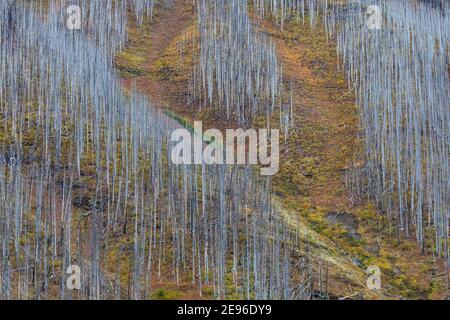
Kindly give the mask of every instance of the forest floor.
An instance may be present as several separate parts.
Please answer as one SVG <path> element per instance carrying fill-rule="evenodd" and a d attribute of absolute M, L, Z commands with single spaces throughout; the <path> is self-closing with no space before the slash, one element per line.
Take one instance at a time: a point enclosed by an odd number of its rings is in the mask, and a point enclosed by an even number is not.
<path fill-rule="evenodd" d="M 333 298 L 345 297 L 384 298 L 442 298 L 445 292 L 439 280 L 442 270 L 430 254 L 422 255 L 412 239 L 403 239 L 399 242 L 392 237 L 393 230 L 388 221 L 369 204 L 354 205 L 345 189 L 344 174 L 361 155 L 363 151 L 362 143 L 359 139 L 359 123 L 355 100 L 342 71 L 337 69 L 338 61 L 334 44 L 319 27 L 313 30 L 306 24 L 290 23 L 282 30 L 272 21 L 263 21 L 260 28 L 275 41 L 284 73 L 284 78 L 293 88 L 295 126 L 283 147 L 280 172 L 274 179 L 277 205 L 291 224 L 296 227 L 311 245 L 317 268 L 328 273 L 329 280 L 325 291 Z M 237 124 L 226 121 L 212 111 L 200 111 L 196 104 L 188 105 L 188 87 L 196 57 L 197 38 L 195 24 L 196 15 L 191 0 L 166 1 L 167 6 L 158 6 L 153 21 L 145 21 L 144 26 L 131 25 L 128 47 L 116 58 L 116 65 L 124 80 L 125 87 L 131 90 L 134 83 L 137 90 L 147 95 L 160 107 L 170 111 L 174 117 L 188 123 L 194 120 L 203 120 L 204 127 L 225 128 L 235 128 Z M 188 285 L 178 286 L 166 283 L 160 283 L 153 286 L 157 296 L 162 292 L 170 292 L 177 298 L 198 298 L 195 288 Z M 382 290 L 378 292 L 366 289 L 366 268 L 371 265 L 378 265 L 382 271 Z"/>
<path fill-rule="evenodd" d="M 426 299 L 427 298 L 445 298 L 445 269 L 432 255 L 432 246 L 427 247 L 428 254 L 422 255 L 413 238 L 397 240 L 392 224 L 367 201 L 355 201 L 349 193 L 345 181 L 345 173 L 354 167 L 362 167 L 364 163 L 364 149 L 353 89 L 349 87 L 344 72 L 338 68 L 340 62 L 336 52 L 335 43 L 329 39 L 322 28 L 311 29 L 307 22 L 292 22 L 286 25 L 282 31 L 274 21 L 260 21 L 261 29 L 274 40 L 284 71 L 284 78 L 292 83 L 296 131 L 288 140 L 282 160 L 280 174 L 275 180 L 275 189 L 284 195 L 283 200 L 287 207 L 303 216 L 318 233 L 327 237 L 344 252 L 349 255 L 355 264 L 364 269 L 373 265 L 381 268 L 383 293 L 385 297 Z M 298 186 L 296 191 L 293 185 Z"/>

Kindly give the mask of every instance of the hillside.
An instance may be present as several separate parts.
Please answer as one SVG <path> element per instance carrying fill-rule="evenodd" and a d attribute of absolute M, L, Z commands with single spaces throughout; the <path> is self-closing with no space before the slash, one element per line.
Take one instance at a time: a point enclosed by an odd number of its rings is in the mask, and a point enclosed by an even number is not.
<path fill-rule="evenodd" d="M 0 299 L 422 299 L 447 299 L 449 285 L 448 242 L 448 159 L 449 73 L 436 71 L 448 66 L 450 37 L 442 31 L 450 23 L 444 14 L 434 26 L 416 25 L 410 15 L 439 17 L 450 10 L 419 1 L 402 9 L 394 1 L 382 9 L 398 10 L 404 28 L 409 28 L 411 39 L 402 38 L 390 16 L 385 17 L 386 35 L 358 29 L 358 15 L 365 15 L 366 1 L 286 1 L 286 7 L 279 8 L 275 1 L 230 1 L 225 5 L 213 0 L 167 0 L 109 1 L 106 6 L 86 0 L 80 1 L 83 13 L 81 30 L 65 30 L 68 1 L 35 1 L 29 5 L 0 3 L 0 44 L 0 244 Z M 228 129 L 280 129 L 279 171 L 273 176 L 259 176 L 261 164 L 175 164 L 171 155 L 173 132 L 182 127 L 192 131 L 200 120 L 205 130 L 224 132 Z M 66 288 L 66 270 L 75 265 L 81 269 L 81 285 L 76 291 Z M 374 290 L 367 286 L 368 268 L 375 266 L 381 270 L 381 288 Z M 437 46 L 432 58 L 423 53 L 431 42 Z M 426 28 L 432 36 L 424 40 L 420 31 Z"/>
<path fill-rule="evenodd" d="M 342 71 L 338 70 L 339 61 L 335 54 L 335 43 L 327 39 L 325 32 L 320 28 L 311 29 L 300 23 L 292 23 L 282 29 L 274 21 L 262 22 L 260 29 L 274 40 L 283 65 L 285 81 L 292 87 L 296 124 L 284 146 L 280 172 L 274 179 L 276 192 L 281 196 L 276 199 L 291 222 L 315 248 L 316 268 L 326 268 L 329 273 L 328 294 L 334 297 L 345 297 L 357 293 L 375 298 L 379 294 L 365 291 L 366 267 L 372 263 L 381 265 L 387 281 L 384 297 L 424 298 L 441 296 L 445 290 L 439 289 L 435 292 L 435 274 L 443 274 L 445 268 L 436 266 L 436 261 L 428 255 L 423 256 L 413 239 L 402 239 L 400 244 L 387 229 L 389 222 L 378 214 L 371 202 L 355 203 L 348 191 L 345 180 L 346 172 L 363 158 L 357 111 L 355 99 Z M 131 43 L 117 60 L 119 71 L 137 62 L 138 72 L 123 72 L 127 85 L 135 80 L 139 89 L 157 98 L 163 108 L 168 109 L 190 123 L 200 120 L 214 128 L 230 127 L 230 124 L 207 110 L 199 112 L 196 104 L 186 106 L 188 83 L 192 73 L 197 36 L 194 32 L 195 24 L 190 1 L 175 1 L 175 6 L 159 9 L 144 36 L 136 25 L 131 32 Z M 430 270 L 429 274 L 424 278 L 423 270 Z M 410 264 L 411 255 L 416 263 Z M 274 124 L 279 115 L 274 115 Z M 231 127 L 237 127 L 237 123 L 232 123 Z"/>

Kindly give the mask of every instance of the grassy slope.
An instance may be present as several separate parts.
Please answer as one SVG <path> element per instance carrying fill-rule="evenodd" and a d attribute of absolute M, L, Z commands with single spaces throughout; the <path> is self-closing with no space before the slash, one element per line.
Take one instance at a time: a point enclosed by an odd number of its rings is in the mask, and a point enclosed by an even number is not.
<path fill-rule="evenodd" d="M 363 153 L 363 147 L 359 137 L 359 123 L 353 95 L 346 82 L 343 73 L 337 69 L 338 62 L 334 43 L 327 40 L 325 33 L 319 28 L 312 31 L 307 25 L 291 22 L 282 32 L 274 23 L 266 22 L 263 26 L 264 31 L 270 34 L 275 41 L 284 67 L 285 77 L 293 81 L 298 135 L 290 138 L 282 165 L 284 169 L 276 182 L 276 186 L 283 195 L 286 205 L 308 220 L 316 231 L 329 238 L 353 258 L 355 262 L 363 268 L 372 265 L 380 266 L 383 273 L 383 285 L 386 294 L 411 298 L 442 298 L 445 292 L 433 275 L 444 273 L 435 269 L 435 264 L 431 256 L 431 247 L 428 255 L 422 256 L 413 239 L 401 239 L 400 243 L 393 239 L 393 230 L 391 224 L 383 216 L 378 215 L 370 203 L 363 206 L 352 206 L 345 188 L 344 173 Z M 329 224 L 326 218 L 329 213 L 342 213 L 352 215 L 357 221 L 356 233 L 361 237 L 351 237 L 350 226 Z M 300 186 L 292 192 L 292 183 Z M 293 172 L 298 175 L 293 177 Z"/>
<path fill-rule="evenodd" d="M 283 148 L 280 174 L 274 179 L 277 195 L 277 204 L 290 222 L 298 228 L 311 245 L 316 260 L 328 265 L 330 276 L 328 291 L 334 298 L 360 293 L 367 298 L 443 298 L 444 291 L 435 275 L 442 273 L 436 266 L 431 255 L 421 256 L 413 240 L 404 238 L 400 243 L 393 239 L 390 224 L 369 204 L 362 206 L 351 206 L 342 176 L 354 159 L 362 155 L 362 146 L 358 138 L 359 134 L 357 111 L 352 94 L 342 72 L 336 68 L 338 62 L 333 41 L 327 42 L 325 34 L 319 29 L 311 31 L 307 25 L 291 23 L 283 31 L 271 21 L 265 21 L 262 27 L 275 41 L 283 65 L 285 78 L 293 83 L 296 126 Z M 161 107 L 169 109 L 187 124 L 195 120 L 203 120 L 207 127 L 223 128 L 235 127 L 236 124 L 224 121 L 220 116 L 209 111 L 198 112 L 198 106 L 186 104 L 188 81 L 191 76 L 194 58 L 197 53 L 195 49 L 196 37 L 191 2 L 180 0 L 172 11 L 159 7 L 154 21 L 140 28 L 130 27 L 130 42 L 126 50 L 117 57 L 117 66 L 122 72 L 127 88 L 134 80 L 139 89 L 154 97 Z M 380 266 L 383 273 L 383 292 L 370 292 L 365 289 L 366 267 L 373 264 Z M 351 236 L 349 226 L 329 223 L 326 218 L 330 212 L 343 213 L 355 217 L 357 238 Z"/>
<path fill-rule="evenodd" d="M 343 182 L 343 173 L 363 151 L 358 136 L 357 111 L 342 72 L 338 72 L 334 43 L 326 41 L 325 34 L 319 29 L 311 31 L 308 25 L 290 23 L 283 31 L 269 20 L 262 27 L 276 42 L 286 79 L 293 81 L 296 127 L 283 149 L 280 173 L 274 181 L 277 193 L 277 203 L 289 222 L 299 229 L 305 240 L 309 242 L 316 261 L 329 266 L 330 279 L 328 290 L 333 297 L 349 296 L 360 291 L 365 298 L 391 297 L 426 298 L 443 298 L 445 293 L 440 276 L 443 272 L 435 262 L 430 251 L 423 257 L 412 239 L 404 239 L 399 243 L 393 239 L 390 224 L 370 205 L 355 207 L 350 204 Z M 186 106 L 187 83 L 191 75 L 195 54 L 195 23 L 190 0 L 178 0 L 173 11 L 159 7 L 154 22 L 146 21 L 143 27 L 131 26 L 129 46 L 117 58 L 116 64 L 124 79 L 125 86 L 130 89 L 132 81 L 136 81 L 137 88 L 151 95 L 161 107 L 168 108 L 180 119 L 188 124 L 195 119 L 202 120 L 209 126 L 218 128 L 235 127 L 235 123 L 227 123 L 220 116 L 209 111 L 198 112 L 196 105 Z M 126 289 L 130 265 L 129 256 L 120 249 L 132 246 L 130 236 L 114 235 L 108 245 L 106 265 L 111 272 L 110 278 L 114 279 L 114 271 L 119 270 L 124 293 Z M 153 284 L 148 295 L 153 299 L 199 298 L 196 288 L 191 285 L 188 278 L 181 286 L 163 279 Z M 327 222 L 326 217 L 329 212 L 346 212 L 358 220 L 357 233 L 361 235 L 361 239 L 351 238 L 345 225 L 334 225 Z M 375 293 L 365 290 L 365 267 L 372 264 L 380 265 L 383 272 L 383 293 Z M 88 158 L 83 166 L 84 186 L 93 185 L 90 162 Z M 88 199 L 92 191 L 84 187 L 75 194 L 75 198 Z M 40 144 L 33 138 L 33 132 L 24 132 L 24 140 L 30 140 L 30 145 Z M 0 134 L 0 142 L 7 144 L 11 139 L 3 130 Z M 210 289 L 206 288 L 203 293 L 203 298 L 212 298 Z M 86 223 L 81 210 L 75 222 Z"/>

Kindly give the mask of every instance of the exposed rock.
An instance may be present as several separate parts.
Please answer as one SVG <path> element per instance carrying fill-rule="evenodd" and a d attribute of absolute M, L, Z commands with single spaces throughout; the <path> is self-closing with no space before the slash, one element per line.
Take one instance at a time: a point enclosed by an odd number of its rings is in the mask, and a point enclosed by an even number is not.
<path fill-rule="evenodd" d="M 358 233 L 359 223 L 357 219 L 354 215 L 344 212 L 331 212 L 326 215 L 325 219 L 328 223 L 334 225 L 342 225 L 347 231 L 347 236 L 352 239 L 358 241 L 362 239 L 361 235 Z"/>

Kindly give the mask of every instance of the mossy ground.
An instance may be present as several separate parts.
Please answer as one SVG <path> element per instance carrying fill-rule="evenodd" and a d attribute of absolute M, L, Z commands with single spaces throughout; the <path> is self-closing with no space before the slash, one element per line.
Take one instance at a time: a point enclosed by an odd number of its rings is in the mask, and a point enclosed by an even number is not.
<path fill-rule="evenodd" d="M 351 167 L 354 159 L 360 159 L 364 151 L 360 138 L 357 108 L 354 104 L 354 98 L 343 73 L 337 69 L 338 62 L 334 42 L 328 39 L 320 26 L 312 31 L 308 24 L 294 22 L 286 23 L 283 30 L 270 19 L 262 23 L 262 29 L 275 41 L 283 68 L 287 86 L 292 84 L 294 89 L 295 125 L 283 147 L 280 172 L 274 179 L 276 202 L 288 222 L 297 228 L 311 246 L 316 259 L 330 266 L 329 294 L 336 298 L 360 292 L 367 298 L 388 298 L 435 299 L 444 298 L 445 292 L 442 279 L 444 267 L 432 254 L 432 244 L 428 245 L 426 254 L 422 256 L 413 238 L 396 240 L 392 225 L 386 217 L 378 213 L 371 203 L 355 206 L 350 202 L 343 178 L 346 170 Z M 146 20 L 142 26 L 130 25 L 128 46 L 116 57 L 116 66 L 129 90 L 134 82 L 138 90 L 156 98 L 161 107 L 168 109 L 174 117 L 188 124 L 195 120 L 203 120 L 206 127 L 225 128 L 236 127 L 235 123 L 226 121 L 213 111 L 207 110 L 200 111 L 196 105 L 187 105 L 188 85 L 197 53 L 196 49 L 197 38 L 191 6 L 188 1 L 179 7 L 170 19 L 179 20 L 173 30 L 164 30 L 160 25 L 166 17 L 165 9 L 157 8 L 156 15 L 153 21 Z M 110 241 L 105 259 L 106 269 L 111 270 L 110 279 L 114 279 L 117 271 L 124 293 L 128 280 L 132 244 L 129 236 L 117 234 Z M 177 284 L 164 278 L 153 282 L 148 291 L 148 298 L 159 299 L 201 298 L 197 288 L 189 284 L 189 279 L 183 279 L 182 284 Z M 330 212 L 341 212 L 353 215 L 358 221 L 358 239 L 349 236 L 349 232 L 345 225 L 331 224 L 325 219 Z M 372 292 L 365 289 L 366 269 L 370 265 L 378 265 L 382 271 L 382 292 Z M 94 185 L 92 159 L 85 159 L 83 165 L 83 185 Z M 74 225 L 82 225 L 90 222 L 82 207 L 75 211 Z M 23 140 L 31 145 L 37 145 L 32 130 L 23 132 Z M 8 131 L 0 131 L 0 143 L 6 146 L 11 139 Z M 82 199 L 92 193 L 91 189 L 75 191 L 74 197 Z M 213 298 L 212 288 L 205 287 L 203 291 L 202 298 Z M 265 119 L 256 119 L 254 125 L 260 127 Z M 274 114 L 272 124 L 279 116 Z"/>
<path fill-rule="evenodd" d="M 274 39 L 283 64 L 286 79 L 294 84 L 295 121 L 297 127 L 286 143 L 281 162 L 280 174 L 274 179 L 275 187 L 278 193 L 282 195 L 283 201 L 292 211 L 305 218 L 314 230 L 328 238 L 351 257 L 362 270 L 371 265 L 376 265 L 381 268 L 383 276 L 383 292 L 386 296 L 418 299 L 437 298 L 445 298 L 444 281 L 437 281 L 436 274 L 445 274 L 442 264 L 432 258 L 432 248 L 428 247 L 427 254 L 422 255 L 413 238 L 396 240 L 393 225 L 384 215 L 378 213 L 370 202 L 356 206 L 351 202 L 344 181 L 345 171 L 352 167 L 356 160 L 364 157 L 358 118 L 358 110 L 354 103 L 355 98 L 345 79 L 344 73 L 336 68 L 339 62 L 336 54 L 335 43 L 329 39 L 321 28 L 311 29 L 308 25 L 301 22 L 292 22 L 285 24 L 283 31 L 273 21 L 264 21 L 262 29 Z M 331 212 L 340 212 L 353 215 L 358 221 L 357 235 L 361 236 L 356 239 L 350 236 L 345 226 L 329 224 L 325 217 Z"/>
<path fill-rule="evenodd" d="M 285 24 L 283 30 L 268 18 L 261 23 L 261 29 L 275 41 L 284 72 L 287 87 L 292 85 L 295 111 L 295 126 L 283 146 L 280 172 L 273 178 L 277 202 L 289 221 L 303 232 L 306 241 L 310 241 L 317 259 L 330 265 L 329 294 L 334 297 L 346 296 L 360 292 L 365 298 L 411 298 L 415 299 L 444 298 L 445 291 L 439 277 L 442 273 L 442 267 L 430 253 L 423 256 L 413 239 L 403 239 L 399 242 L 393 236 L 392 225 L 385 216 L 379 214 L 370 202 L 357 206 L 351 204 L 344 180 L 345 171 L 352 166 L 355 160 L 363 157 L 363 150 L 358 119 L 358 112 L 352 90 L 346 80 L 344 72 L 336 67 L 339 63 L 334 42 L 328 38 L 322 28 L 311 29 L 307 23 L 292 21 Z M 145 42 L 145 36 L 140 36 L 141 42 L 136 48 L 133 44 L 133 39 L 138 33 L 131 29 L 131 43 L 121 57 L 129 58 L 131 68 L 140 71 L 133 74 L 138 77 L 144 75 L 164 88 L 163 106 L 184 123 L 191 124 L 195 120 L 202 120 L 205 127 L 226 128 L 235 128 L 237 123 L 225 120 L 211 110 L 199 110 L 198 105 L 187 105 L 188 83 L 193 71 L 193 63 L 198 52 L 196 45 L 198 40 L 194 25 L 195 21 L 191 20 L 167 45 L 155 61 L 149 61 L 148 54 L 142 48 L 151 44 Z M 350 237 L 347 227 L 328 223 L 326 217 L 329 212 L 340 212 L 353 215 L 358 220 L 357 239 Z M 378 265 L 382 271 L 382 292 L 368 291 L 365 286 L 366 268 L 371 265 Z M 254 127 L 264 126 L 265 116 L 254 121 Z M 272 123 L 276 123 L 279 115 L 274 113 Z M 185 14 L 191 8 L 184 7 Z"/>

